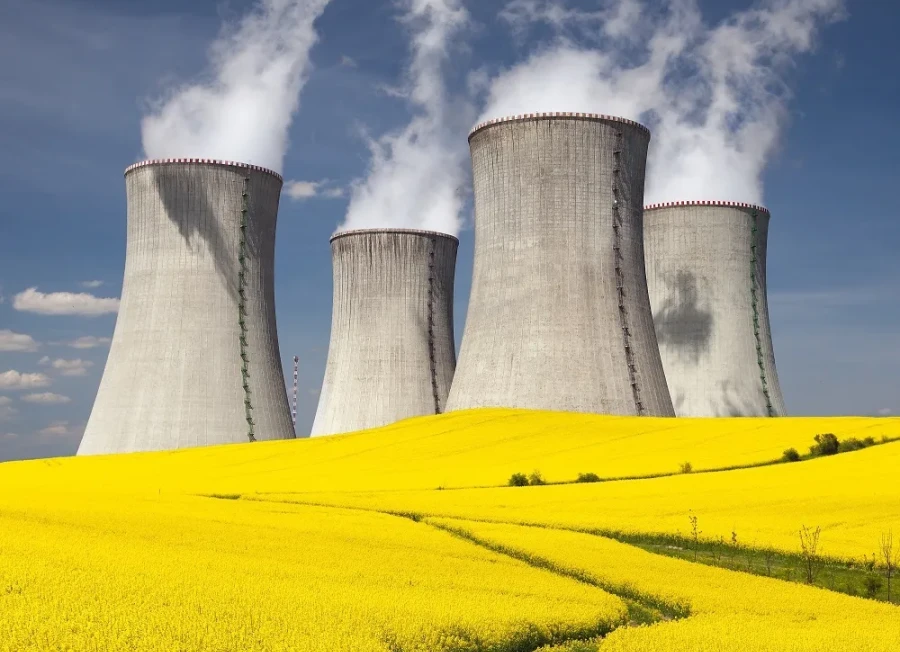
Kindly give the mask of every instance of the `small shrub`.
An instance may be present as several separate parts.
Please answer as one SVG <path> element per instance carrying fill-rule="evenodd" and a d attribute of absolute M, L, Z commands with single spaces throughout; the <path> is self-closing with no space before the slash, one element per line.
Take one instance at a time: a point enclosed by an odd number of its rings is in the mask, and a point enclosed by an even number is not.
<path fill-rule="evenodd" d="M 839 443 L 838 450 L 839 453 L 849 452 L 862 449 L 866 447 L 866 444 L 862 441 L 856 438 L 849 438 Z"/>
<path fill-rule="evenodd" d="M 680 472 L 683 473 L 691 473 L 693 470 L 692 464 L 689 462 L 685 462 L 680 465 Z"/>
<path fill-rule="evenodd" d="M 509 486 L 528 486 L 528 479 L 526 475 L 522 473 L 514 473 L 510 478 L 508 482 Z"/>
<path fill-rule="evenodd" d="M 863 444 L 867 447 L 871 446 L 876 445 L 876 440 L 872 437 L 870 436 L 863 439 Z"/>
<path fill-rule="evenodd" d="M 851 581 L 848 581 L 844 589 L 844 593 L 851 596 L 858 596 L 858 591 L 855 584 Z"/>
<path fill-rule="evenodd" d="M 539 471 L 536 470 L 531 473 L 528 480 L 530 485 L 536 486 L 541 485 L 545 485 L 546 483 Z"/>
<path fill-rule="evenodd" d="M 813 456 L 824 456 L 833 455 L 839 452 L 840 442 L 834 434 L 830 433 L 815 435 L 816 444 L 810 447 L 810 454 Z"/>
<path fill-rule="evenodd" d="M 866 596 L 870 598 L 874 598 L 883 585 L 883 581 L 881 577 L 875 574 L 868 574 L 863 581 L 863 585 L 866 592 Z"/>
<path fill-rule="evenodd" d="M 794 462 L 799 461 L 801 456 L 798 451 L 794 448 L 790 448 L 784 451 L 782 459 L 787 462 Z"/>
<path fill-rule="evenodd" d="M 580 473 L 575 481 L 580 483 L 587 482 L 598 482 L 602 479 L 595 473 Z"/>

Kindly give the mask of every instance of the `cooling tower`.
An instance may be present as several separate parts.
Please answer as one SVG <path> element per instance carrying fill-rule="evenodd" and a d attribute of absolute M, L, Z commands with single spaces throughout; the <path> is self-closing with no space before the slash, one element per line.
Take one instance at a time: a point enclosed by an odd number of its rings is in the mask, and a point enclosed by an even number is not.
<path fill-rule="evenodd" d="M 238 163 L 197 159 L 167 159 L 141 162 L 125 170 L 127 201 L 127 249 L 121 302 L 107 363 L 78 455 L 155 450 L 294 437 L 277 342 L 274 296 L 274 242 L 282 177 L 268 170 Z"/>
<path fill-rule="evenodd" d="M 674 416 L 656 341 L 645 280 L 642 234 L 642 206 L 646 155 L 650 136 L 648 129 L 630 120 L 589 114 L 553 113 L 502 118 L 476 126 L 469 137 L 474 177 L 475 223 L 475 253 L 471 294 L 458 365 L 448 401 L 448 410 L 497 406 L 627 415 Z"/>
<path fill-rule="evenodd" d="M 731 202 L 677 202 L 646 206 L 644 220 L 647 279 L 661 354 L 676 413 L 680 416 L 784 416 L 785 408 L 776 370 L 768 316 L 766 285 L 766 256 L 769 213 L 765 208 Z"/>
<path fill-rule="evenodd" d="M 446 234 L 402 229 L 373 229 L 340 232 L 331 238 L 334 279 L 332 329 L 324 381 L 312 432 L 313 436 L 341 433 L 376 427 L 414 416 L 442 413 L 456 364 L 452 312 L 455 264 L 458 240 Z"/>

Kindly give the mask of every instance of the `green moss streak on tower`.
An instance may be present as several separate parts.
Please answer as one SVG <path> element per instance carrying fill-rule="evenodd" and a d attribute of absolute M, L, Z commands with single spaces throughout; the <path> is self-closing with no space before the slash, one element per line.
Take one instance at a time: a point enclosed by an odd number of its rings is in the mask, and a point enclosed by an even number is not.
<path fill-rule="evenodd" d="M 239 333 L 242 382 L 246 420 L 248 425 L 248 438 L 250 442 L 255 441 L 253 409 L 251 398 L 248 346 L 247 339 L 246 281 L 247 267 L 247 254 L 246 235 L 249 224 L 248 219 L 248 186 L 251 179 L 245 178 L 243 182 L 238 257 L 239 265 L 238 300 L 240 335 Z"/>
<path fill-rule="evenodd" d="M 760 377 L 762 389 L 765 399 L 769 418 L 775 416 L 767 381 L 762 342 L 760 334 L 760 321 L 758 307 L 758 296 L 759 290 L 757 274 L 758 223 L 758 213 L 755 209 L 752 213 L 751 264 L 751 300 L 753 316 L 753 326 L 756 344 L 757 360 L 760 372 Z"/>

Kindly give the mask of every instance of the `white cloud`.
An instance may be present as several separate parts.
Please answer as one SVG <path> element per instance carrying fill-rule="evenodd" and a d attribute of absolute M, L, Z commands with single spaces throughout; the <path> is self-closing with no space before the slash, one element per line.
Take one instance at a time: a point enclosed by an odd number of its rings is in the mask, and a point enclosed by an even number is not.
<path fill-rule="evenodd" d="M 12 399 L 8 397 L 4 396 L 0 396 L 0 406 L 6 406 L 11 404 L 12 403 Z"/>
<path fill-rule="evenodd" d="M 19 435 L 15 433 L 8 432 L 4 432 L 1 437 L 5 439 L 15 439 L 19 437 Z"/>
<path fill-rule="evenodd" d="M 70 342 L 67 342 L 66 345 L 72 348 L 79 349 L 91 349 L 109 345 L 111 342 L 111 338 L 88 336 L 81 336 Z"/>
<path fill-rule="evenodd" d="M 353 58 L 346 55 L 342 55 L 340 61 L 340 65 L 344 67 L 352 68 L 356 68 L 358 65 L 356 61 Z"/>
<path fill-rule="evenodd" d="M 40 388 L 49 386 L 51 382 L 50 378 L 41 373 L 21 373 L 15 370 L 10 370 L 5 372 L 0 372 L 0 389 L 14 390 Z"/>
<path fill-rule="evenodd" d="M 201 82 L 174 89 L 142 122 L 143 145 L 148 158 L 193 157 L 233 160 L 264 166 L 280 172 L 287 147 L 289 126 L 299 106 L 299 97 L 311 70 L 309 52 L 318 39 L 313 24 L 328 4 L 328 0 L 260 0 L 238 25 L 228 25 L 209 49 L 209 70 Z"/>
<path fill-rule="evenodd" d="M 8 405 L 0 405 L 0 421 L 7 421 L 12 419 L 18 413 L 17 409 Z"/>
<path fill-rule="evenodd" d="M 332 185 L 328 179 L 319 181 L 304 181 L 298 180 L 286 182 L 284 186 L 285 192 L 291 199 L 298 200 L 308 199 L 317 197 L 334 198 L 339 198 L 343 196 L 344 192 L 342 188 Z"/>
<path fill-rule="evenodd" d="M 69 397 L 49 392 L 43 393 L 27 394 L 20 399 L 25 402 L 45 405 L 56 404 L 64 404 L 72 402 Z"/>
<path fill-rule="evenodd" d="M 37 350 L 39 345 L 32 337 L 26 334 L 16 333 L 8 329 L 0 330 L 0 351 L 7 352 L 33 352 Z"/>
<path fill-rule="evenodd" d="M 882 416 L 887 416 L 892 414 L 893 413 L 892 409 L 888 408 L 883 408 L 879 410 L 878 409 L 878 414 Z"/>
<path fill-rule="evenodd" d="M 43 435 L 60 436 L 65 436 L 75 434 L 76 431 L 74 430 L 68 421 L 53 421 L 50 425 L 39 431 L 39 434 Z"/>
<path fill-rule="evenodd" d="M 13 300 L 13 307 L 19 311 L 48 315 L 73 315 L 94 316 L 118 312 L 119 298 L 100 298 L 88 293 L 71 293 L 67 292 L 43 293 L 32 287 L 16 295 Z"/>
<path fill-rule="evenodd" d="M 88 281 L 84 281 L 80 283 L 81 286 L 90 289 L 94 289 L 98 288 L 103 285 L 103 281 L 99 280 L 92 280 Z"/>
<path fill-rule="evenodd" d="M 48 365 L 64 376 L 82 376 L 86 375 L 87 371 L 90 367 L 94 366 L 94 362 L 77 359 L 70 360 L 64 359 L 58 359 L 52 360 L 45 355 L 38 363 L 42 365 Z"/>

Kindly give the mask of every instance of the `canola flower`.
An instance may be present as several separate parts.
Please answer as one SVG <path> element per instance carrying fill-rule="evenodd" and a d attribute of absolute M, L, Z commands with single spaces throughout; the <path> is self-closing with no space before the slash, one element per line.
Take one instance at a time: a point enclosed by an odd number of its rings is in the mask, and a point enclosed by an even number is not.
<path fill-rule="evenodd" d="M 796 553 L 799 525 L 822 525 L 822 553 L 831 556 L 871 555 L 883 530 L 900 531 L 900 499 L 896 479 L 900 442 L 806 462 L 720 472 L 600 483 L 518 488 L 501 487 L 512 473 L 539 469 L 549 482 L 570 481 L 584 471 L 610 479 L 673 472 L 687 460 L 696 471 L 772 461 L 787 447 L 806 448 L 815 433 L 833 432 L 840 437 L 900 436 L 896 419 L 651 419 L 509 410 L 477 410 L 406 421 L 374 431 L 309 440 L 252 443 L 155 453 L 0 463 L 0 652 L 127 650 L 206 651 L 359 650 L 380 652 L 522 650 L 559 642 L 559 650 L 581 649 L 579 641 L 616 629 L 601 641 L 602 650 L 886 649 L 878 637 L 853 638 L 853 618 L 869 619 L 879 627 L 892 608 L 821 591 L 661 557 L 591 535 L 514 525 L 464 524 L 513 547 L 594 576 L 605 587 L 627 587 L 690 608 L 689 618 L 645 627 L 624 626 L 629 612 L 619 596 L 491 551 L 427 524 L 384 512 L 572 528 L 687 535 L 689 512 L 698 515 L 704 538 L 717 539 L 736 529 L 744 545 L 772 545 Z M 890 623 L 882 630 L 897 639 Z"/>
<path fill-rule="evenodd" d="M 247 443 L 162 452 L 22 462 L 0 464 L 0 488 L 85 490 L 211 492 L 229 493 L 422 489 L 503 486 L 512 474 L 539 469 L 548 482 L 571 482 L 581 473 L 594 473 L 605 479 L 679 472 L 680 465 L 689 461 L 695 471 L 779 460 L 785 448 L 807 449 L 816 433 L 833 432 L 840 437 L 900 437 L 900 419 L 853 418 L 798 418 L 684 419 L 642 418 L 506 409 L 481 409 L 407 420 L 383 428 L 345 435 L 295 440 Z"/>
<path fill-rule="evenodd" d="M 900 639 L 900 607 L 848 596 L 816 588 L 692 563 L 657 555 L 598 536 L 540 528 L 439 519 L 428 520 L 438 525 L 464 530 L 483 542 L 508 548 L 545 560 L 560 568 L 585 574 L 596 582 L 620 586 L 689 610 L 690 614 L 682 619 L 639 627 L 620 628 L 601 641 L 600 652 L 752 652 L 850 650 L 857 652 L 890 652 L 896 650 Z"/>
<path fill-rule="evenodd" d="M 733 530 L 742 544 L 759 548 L 771 546 L 786 552 L 799 553 L 799 529 L 804 526 L 822 528 L 820 553 L 832 558 L 857 560 L 876 552 L 882 532 L 900 532 L 900 486 L 896 469 L 900 468 L 900 441 L 839 455 L 802 462 L 708 474 L 689 474 L 644 480 L 552 486 L 431 491 L 374 492 L 247 496 L 259 500 L 309 502 L 504 522 L 634 534 L 664 534 L 690 537 L 689 514 L 697 517 L 704 541 L 729 540 Z"/>
<path fill-rule="evenodd" d="M 116 650 L 153 651 L 282 651 L 365 650 L 380 651 L 503 650 L 605 632 L 622 623 L 627 612 L 620 598 L 479 548 L 428 526 L 399 517 L 343 510 L 267 505 L 190 497 L 145 500 L 83 495 L 68 501 L 61 495 L 37 495 L 18 500 L 5 496 L 0 505 L 0 652 L 24 652 Z"/>

